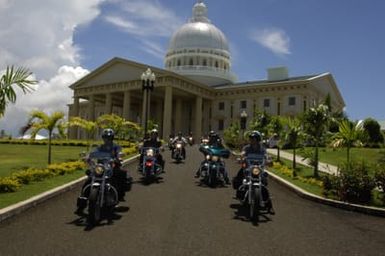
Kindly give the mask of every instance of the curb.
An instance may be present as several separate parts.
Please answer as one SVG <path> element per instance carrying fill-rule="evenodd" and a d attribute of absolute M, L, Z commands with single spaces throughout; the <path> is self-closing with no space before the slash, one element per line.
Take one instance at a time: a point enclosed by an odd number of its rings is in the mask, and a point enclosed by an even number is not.
<path fill-rule="evenodd" d="M 78 179 L 71 182 L 58 187 L 47 191 L 35 196 L 28 199 L 1 209 L 0 210 L 0 223 L 7 219 L 8 219 L 42 203 L 65 192 L 69 191 L 73 189 L 86 180 L 86 176 L 83 177 Z M 132 162 L 137 159 L 138 155 L 136 155 L 124 161 L 123 160 L 123 164 L 127 164 Z"/>
<path fill-rule="evenodd" d="M 278 183 L 286 187 L 297 194 L 299 196 L 305 199 L 331 206 L 350 211 L 354 211 L 367 214 L 376 216 L 385 217 L 385 209 L 377 207 L 366 206 L 357 204 L 351 204 L 346 202 L 325 198 L 312 194 L 300 188 L 271 172 L 267 171 L 270 177 Z M 236 157 L 241 155 L 234 152 L 231 153 Z"/>
<path fill-rule="evenodd" d="M 350 211 L 354 211 L 367 214 L 376 216 L 385 217 L 385 209 L 381 208 L 361 205 L 355 204 L 351 204 L 346 202 L 330 199 L 324 198 L 310 193 L 296 186 L 271 172 L 267 171 L 270 177 L 279 184 L 283 185 L 301 197 L 315 202 L 320 203 L 331 206 Z"/>

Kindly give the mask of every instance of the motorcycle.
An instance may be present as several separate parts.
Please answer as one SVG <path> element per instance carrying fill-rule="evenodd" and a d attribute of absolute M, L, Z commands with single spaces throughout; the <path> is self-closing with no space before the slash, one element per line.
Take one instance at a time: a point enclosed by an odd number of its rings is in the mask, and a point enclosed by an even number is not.
<path fill-rule="evenodd" d="M 111 180 L 113 173 L 114 161 L 111 157 L 110 153 L 96 151 L 91 153 L 86 160 L 88 167 L 88 174 L 92 181 L 83 188 L 81 198 L 88 200 L 88 213 L 87 220 L 89 224 L 94 225 L 98 224 L 102 219 L 103 215 L 107 216 L 108 221 L 111 221 L 114 208 L 118 203 L 118 192 L 114 185 L 112 185 Z"/>
<path fill-rule="evenodd" d="M 224 179 L 223 175 L 225 171 L 225 162 L 223 161 L 223 157 L 228 157 L 228 151 L 221 148 L 214 148 L 205 146 L 207 154 L 205 156 L 205 160 L 201 164 L 199 172 L 204 181 L 208 186 L 213 187 L 217 185 L 220 181 L 223 185 Z"/>
<path fill-rule="evenodd" d="M 176 141 L 174 145 L 174 148 L 172 152 L 172 158 L 178 163 L 184 160 L 183 149 L 184 149 L 183 142 L 181 141 Z"/>
<path fill-rule="evenodd" d="M 243 205 L 249 208 L 249 216 L 250 220 L 254 221 L 258 221 L 259 216 L 262 211 L 268 211 L 271 206 L 271 203 L 267 186 L 267 181 L 268 173 L 264 170 L 265 165 L 265 161 L 263 157 L 252 154 L 247 156 L 243 163 L 243 167 L 245 176 L 240 187 L 238 188 L 237 195 L 238 198 Z"/>
<path fill-rule="evenodd" d="M 191 147 L 194 143 L 194 138 L 191 136 L 188 137 L 188 142 Z"/>
<path fill-rule="evenodd" d="M 159 149 L 152 147 L 142 147 L 141 151 L 143 155 L 143 160 L 141 164 L 141 173 L 146 181 L 150 181 L 157 178 L 162 172 L 162 167 L 157 161 L 157 156 L 159 153 Z"/>

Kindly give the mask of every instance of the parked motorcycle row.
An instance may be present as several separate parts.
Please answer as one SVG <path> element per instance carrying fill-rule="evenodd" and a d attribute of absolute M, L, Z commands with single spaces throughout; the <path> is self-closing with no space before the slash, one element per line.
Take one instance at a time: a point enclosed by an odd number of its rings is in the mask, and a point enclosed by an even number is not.
<path fill-rule="evenodd" d="M 83 186 L 81 196 L 78 200 L 78 204 L 83 204 L 84 208 L 87 208 L 87 222 L 91 225 L 96 225 L 105 218 L 110 223 L 115 208 L 122 199 L 122 194 L 131 189 L 132 183 L 132 179 L 127 171 L 121 172 L 124 176 L 119 177 L 120 183 L 113 180 L 113 171 L 116 165 L 109 155 L 101 152 L 93 152 L 86 159 L 88 169 L 89 183 Z M 236 191 L 236 196 L 240 203 L 249 211 L 249 219 L 253 221 L 257 221 L 260 214 L 265 212 L 271 207 L 271 203 L 267 185 L 267 172 L 265 172 L 265 164 L 264 159 L 250 154 L 246 159 L 238 159 L 242 170 L 243 176 L 241 180 L 233 179 L 233 187 Z M 195 177 L 200 179 L 200 183 L 210 187 L 225 186 L 228 180 L 225 163 L 224 159 L 229 157 L 230 153 L 227 149 L 209 146 L 207 138 L 202 138 L 199 150 L 204 154 L 204 158 L 199 166 Z M 151 147 L 141 147 L 140 152 L 141 156 L 139 162 L 138 171 L 142 176 L 142 181 L 147 184 L 154 182 L 158 182 L 164 172 L 164 166 L 159 161 L 158 157 L 161 153 L 159 148 Z M 192 146 L 195 142 L 191 139 L 185 139 L 169 141 L 168 147 L 175 164 L 179 164 L 186 160 L 186 153 L 185 148 L 188 144 Z"/>

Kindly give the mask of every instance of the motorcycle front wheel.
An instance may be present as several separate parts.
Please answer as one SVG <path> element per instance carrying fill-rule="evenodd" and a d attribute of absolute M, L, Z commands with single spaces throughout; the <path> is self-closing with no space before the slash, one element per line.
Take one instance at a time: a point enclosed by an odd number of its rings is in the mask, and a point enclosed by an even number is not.
<path fill-rule="evenodd" d="M 99 200 L 99 194 L 100 190 L 99 187 L 91 187 L 89 198 L 88 215 L 88 220 L 89 224 L 93 225 L 97 224 L 100 220 L 101 216 L 101 208 Z"/>
<path fill-rule="evenodd" d="M 250 220 L 257 222 L 259 217 L 260 209 L 260 199 L 259 190 L 255 190 L 254 193 L 251 194 L 252 198 L 251 199 L 251 204 L 248 206 L 250 207 L 249 212 L 250 216 Z"/>

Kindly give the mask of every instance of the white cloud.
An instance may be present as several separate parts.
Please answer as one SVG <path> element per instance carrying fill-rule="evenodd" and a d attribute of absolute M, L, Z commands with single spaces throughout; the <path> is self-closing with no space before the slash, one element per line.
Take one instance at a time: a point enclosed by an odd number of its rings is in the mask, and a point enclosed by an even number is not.
<path fill-rule="evenodd" d="M 28 115 L 31 110 L 40 110 L 49 114 L 57 111 L 61 111 L 67 114 L 68 110 L 67 104 L 72 103 L 72 98 L 73 92 L 68 86 L 87 74 L 89 73 L 89 71 L 80 67 L 61 66 L 59 69 L 57 74 L 47 81 L 42 79 L 35 87 L 37 89 L 30 93 L 24 94 L 19 90 L 17 88 L 17 97 L 16 104 L 9 104 L 6 110 L 5 115 L 0 121 L 0 129 L 3 129 L 9 133 L 12 132 L 14 136 L 18 135 L 19 128 L 25 124 L 28 118 Z"/>
<path fill-rule="evenodd" d="M 26 95 L 19 92 L 15 105 L 8 106 L 4 117 L 0 119 L 0 128 L 12 133 L 16 136 L 21 125 L 25 124 L 29 112 L 33 109 L 38 109 L 48 113 L 55 111 L 63 111 L 67 114 L 68 110 L 67 105 L 72 102 L 72 92 L 68 86 L 89 72 L 80 66 L 79 48 L 73 43 L 73 36 L 77 26 L 89 23 L 100 14 L 100 4 L 106 0 L 89 0 L 85 1 L 73 0 L 58 1 L 54 0 L 12 0 L 0 0 L 0 71 L 11 65 L 26 67 L 32 71 L 39 82 L 35 91 Z"/>
<path fill-rule="evenodd" d="M 73 45 L 73 36 L 76 26 L 89 22 L 99 15 L 99 4 L 104 0 L 89 0 L 85 1 L 71 0 L 62 1 L 48 0 L 39 0 L 39 2 L 32 0 L 25 0 L 21 1 L 11 0 L 0 0 L 0 69 L 4 69 L 6 65 L 26 66 L 34 72 L 38 79 L 47 79 L 56 74 L 58 68 L 64 65 L 73 65 L 75 66 L 79 64 L 79 56 L 77 47 Z"/>
<path fill-rule="evenodd" d="M 266 28 L 264 29 L 260 29 L 254 30 L 251 34 L 251 39 L 256 42 L 267 48 L 277 55 L 286 55 L 291 54 L 290 49 L 290 39 L 288 35 L 283 30 L 275 28 Z"/>

